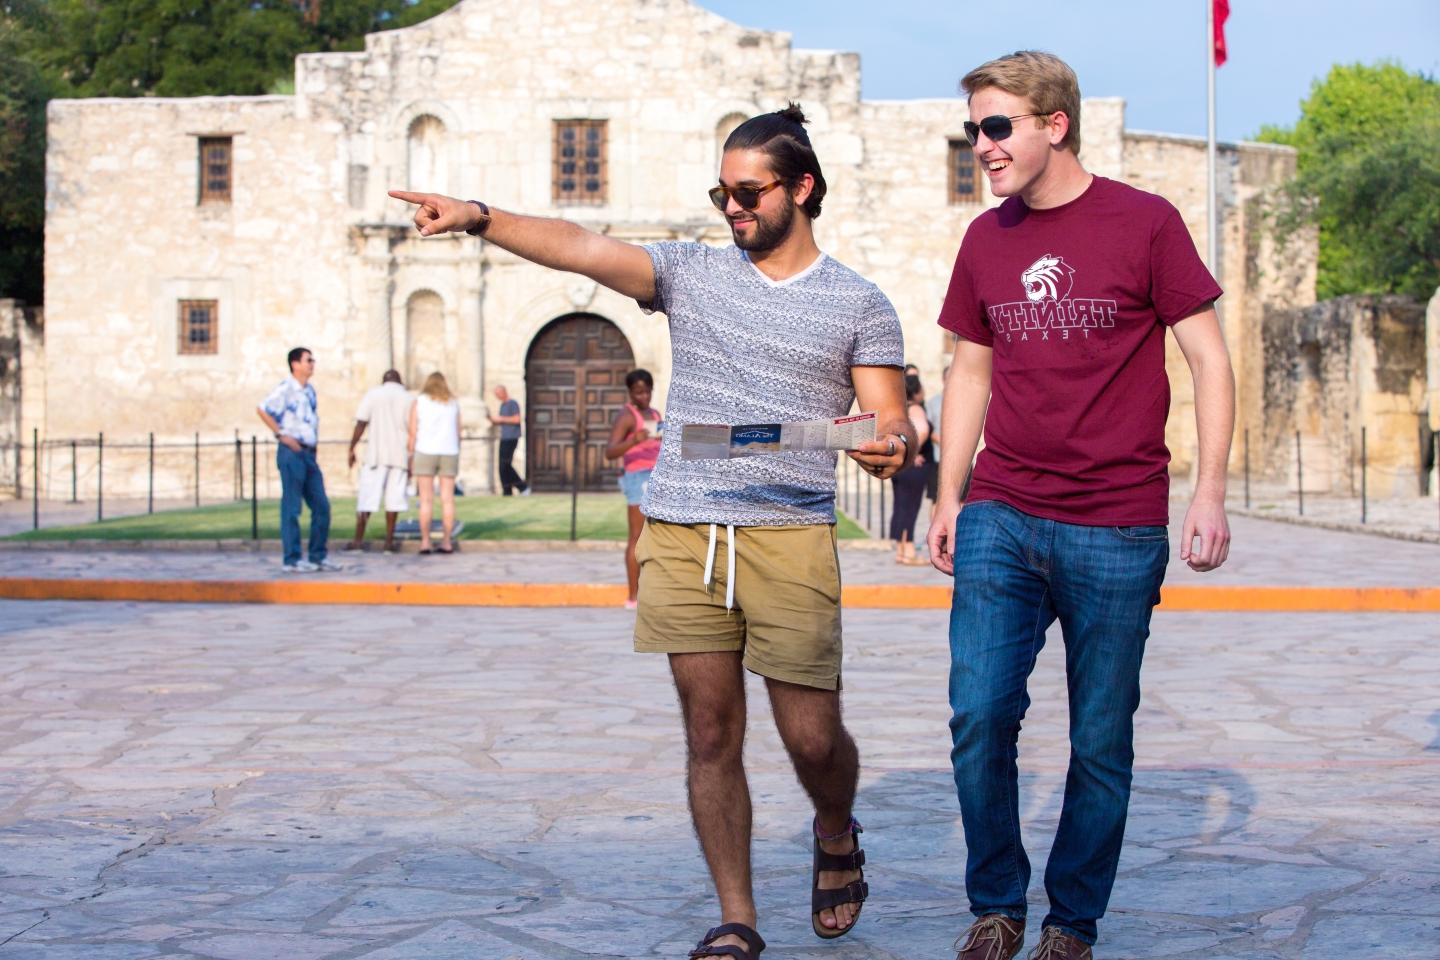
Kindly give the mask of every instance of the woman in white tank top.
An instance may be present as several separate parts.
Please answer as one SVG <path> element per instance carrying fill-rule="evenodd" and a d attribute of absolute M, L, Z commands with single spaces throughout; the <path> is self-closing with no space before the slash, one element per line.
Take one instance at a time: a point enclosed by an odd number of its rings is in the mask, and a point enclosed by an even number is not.
<path fill-rule="evenodd" d="M 419 517 L 421 540 L 420 554 L 428 555 L 434 552 L 449 554 L 455 552 L 452 538 L 455 516 L 454 489 L 458 472 L 461 428 L 459 404 L 449 389 L 443 374 L 436 372 L 429 374 L 411 409 L 409 419 L 409 447 L 412 477 L 415 481 L 420 502 Z M 432 548 L 431 535 L 435 481 L 438 476 L 442 513 L 443 540 L 438 552 Z"/>

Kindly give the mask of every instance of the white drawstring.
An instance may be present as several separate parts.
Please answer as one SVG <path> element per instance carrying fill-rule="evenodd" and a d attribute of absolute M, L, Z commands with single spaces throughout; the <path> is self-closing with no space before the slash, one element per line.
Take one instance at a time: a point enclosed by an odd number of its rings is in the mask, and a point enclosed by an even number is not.
<path fill-rule="evenodd" d="M 735 553 L 734 524 L 726 524 L 728 546 L 727 550 L 728 562 L 727 572 L 726 605 L 727 612 L 733 608 L 735 576 Z M 716 544 L 717 524 L 711 523 L 709 527 L 709 539 L 706 562 L 702 585 L 709 587 L 713 577 Z"/>
<path fill-rule="evenodd" d="M 728 557 L 726 599 L 726 608 L 729 612 L 733 607 L 734 593 L 736 577 L 734 525 L 727 524 Z"/>
<path fill-rule="evenodd" d="M 716 547 L 716 530 L 717 526 L 714 522 L 709 525 L 709 540 L 706 563 L 702 583 L 702 585 L 708 587 L 712 579 L 713 570 Z"/>

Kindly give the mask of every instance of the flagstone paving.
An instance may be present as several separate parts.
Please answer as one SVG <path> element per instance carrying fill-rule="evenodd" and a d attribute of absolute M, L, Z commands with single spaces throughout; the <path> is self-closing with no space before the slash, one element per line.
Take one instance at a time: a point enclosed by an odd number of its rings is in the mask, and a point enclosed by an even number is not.
<path fill-rule="evenodd" d="M 0 960 L 140 960 L 175 957 L 227 960 L 562 960 L 682 956 L 717 916 L 686 813 L 676 706 L 662 658 L 629 652 L 630 616 L 620 610 L 195 606 L 115 603 L 0 602 Z M 1431 615 L 1157 614 L 1145 669 L 1132 814 L 1110 913 L 1102 923 L 1099 958 L 1434 958 L 1440 925 L 1440 629 Z M 964 846 L 947 768 L 945 614 L 940 611 L 847 611 L 846 709 L 865 764 L 858 815 L 865 824 L 872 898 L 854 935 L 826 945 L 809 933 L 807 811 L 754 682 L 748 762 L 755 795 L 755 881 L 769 960 L 944 959 L 967 918 L 963 887 Z M 1024 834 L 1036 864 L 1032 907 L 1043 913 L 1042 868 L 1063 792 L 1066 730 L 1061 641 L 1054 631 L 1037 670 L 1021 748 Z M 1285 527 L 1272 555 L 1237 554 L 1234 570 L 1321 583 L 1348 567 L 1359 581 L 1391 583 L 1416 560 L 1390 561 L 1390 550 L 1430 548 L 1331 534 Z M 6 553 L 4 575 L 33 564 L 70 554 Z M 597 563 L 588 580 L 619 560 L 546 553 L 544 563 Z"/>

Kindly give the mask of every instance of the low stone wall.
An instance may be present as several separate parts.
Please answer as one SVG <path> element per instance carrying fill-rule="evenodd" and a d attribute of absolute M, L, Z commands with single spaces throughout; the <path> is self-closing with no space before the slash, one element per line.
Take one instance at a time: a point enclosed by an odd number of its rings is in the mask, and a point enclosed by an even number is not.
<path fill-rule="evenodd" d="M 1260 437 L 1251 436 L 1252 463 L 1261 476 L 1298 486 L 1302 466 L 1305 491 L 1354 495 L 1360 493 L 1362 427 L 1365 432 L 1368 492 L 1375 497 L 1417 494 L 1421 485 L 1427 376 L 1425 304 L 1403 296 L 1365 296 L 1341 297 L 1299 309 L 1266 309 L 1263 319 L 1263 407 L 1265 415 Z"/>

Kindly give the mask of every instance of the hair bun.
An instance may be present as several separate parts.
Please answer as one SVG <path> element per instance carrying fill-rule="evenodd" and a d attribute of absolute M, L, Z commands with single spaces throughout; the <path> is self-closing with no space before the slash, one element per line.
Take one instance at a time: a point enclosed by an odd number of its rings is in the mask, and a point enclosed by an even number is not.
<path fill-rule="evenodd" d="M 758 150 L 766 154 L 771 168 L 777 178 L 791 187 L 798 185 L 804 176 L 813 176 L 814 184 L 804 206 L 805 214 L 812 220 L 819 216 L 822 202 L 827 189 L 825 180 L 804 125 L 808 122 L 800 105 L 790 100 L 785 108 L 751 117 L 732 130 L 724 142 L 722 152 L 727 153 L 732 150 Z"/>
<path fill-rule="evenodd" d="M 775 112 L 780 116 L 797 124 L 802 125 L 809 123 L 801 107 L 798 103 L 790 101 L 784 109 Z"/>

